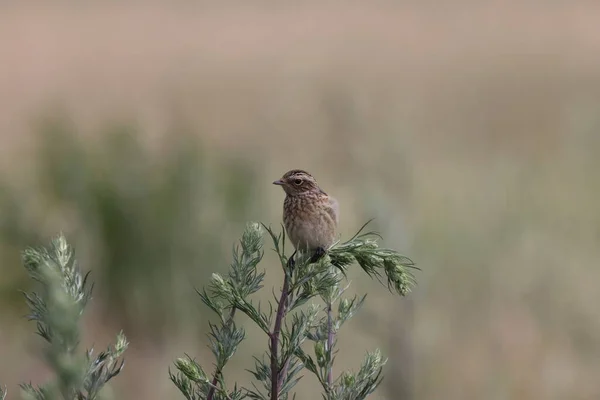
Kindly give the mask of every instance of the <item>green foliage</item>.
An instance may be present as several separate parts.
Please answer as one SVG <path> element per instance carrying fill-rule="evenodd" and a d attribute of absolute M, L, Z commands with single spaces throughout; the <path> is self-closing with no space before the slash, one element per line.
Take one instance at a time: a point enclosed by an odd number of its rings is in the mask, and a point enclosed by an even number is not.
<path fill-rule="evenodd" d="M 53 240 L 50 248 L 28 249 L 23 252 L 23 263 L 30 277 L 38 283 L 39 288 L 37 292 L 24 293 L 30 312 L 28 318 L 36 322 L 37 332 L 47 343 L 44 353 L 45 359 L 49 366 L 55 373 L 56 379 L 40 388 L 29 384 L 20 385 L 25 399 L 47 400 L 60 398 L 66 400 L 89 400 L 96 399 L 102 387 L 122 370 L 123 366 L 122 356 L 128 345 L 126 338 L 121 332 L 117 336 L 116 344 L 94 356 L 92 349 L 82 353 L 78 351 L 80 339 L 80 322 L 84 309 L 91 297 L 92 285 L 88 284 L 88 274 L 83 276 L 75 260 L 73 250 L 62 235 Z"/>
<path fill-rule="evenodd" d="M 257 266 L 263 257 L 261 231 L 260 226 L 256 224 L 250 224 L 244 232 L 240 245 L 234 248 L 232 266 L 226 278 L 214 273 L 207 291 L 198 292 L 202 301 L 220 317 L 220 325 L 210 324 L 209 345 L 216 360 L 216 365 L 212 380 L 197 362 L 189 357 L 179 359 L 175 363 L 178 373 L 169 373 L 171 379 L 187 399 L 215 398 L 232 399 L 241 398 L 242 392 L 236 387 L 228 391 L 223 378 L 223 369 L 235 352 L 239 344 L 245 337 L 245 330 L 235 327 L 234 318 L 237 309 L 243 310 L 260 326 L 264 329 L 268 329 L 272 313 L 268 315 L 262 312 L 261 307 L 256 308 L 247 298 L 261 288 L 265 272 L 258 272 Z"/>
<path fill-rule="evenodd" d="M 384 274 L 387 279 L 387 285 L 389 289 L 394 291 L 403 296 L 407 295 L 416 283 L 414 276 L 411 271 L 413 269 L 418 269 L 411 259 L 398 253 L 396 250 L 379 248 L 378 241 L 382 237 L 376 232 L 371 231 L 362 233 L 364 229 L 370 221 L 368 221 L 356 234 L 353 238 L 343 243 L 334 246 L 331 250 L 331 264 L 344 271 L 344 269 L 356 261 L 369 276 L 381 279 Z"/>
<path fill-rule="evenodd" d="M 252 223 L 247 225 L 239 245 L 234 248 L 233 259 L 228 276 L 214 274 L 206 289 L 198 290 L 201 300 L 220 317 L 218 325 L 210 325 L 209 344 L 216 361 L 214 371 L 210 376 L 197 361 L 188 356 L 175 361 L 176 372 L 169 371 L 170 378 L 186 399 L 242 399 L 272 400 L 294 398 L 293 389 L 302 377 L 305 369 L 316 376 L 323 389 L 323 398 L 329 400 L 355 400 L 364 399 L 376 390 L 382 379 L 382 370 L 386 361 L 378 350 L 368 353 L 357 373 L 346 371 L 334 379 L 332 373 L 336 352 L 336 337 L 343 324 L 353 317 L 365 301 L 366 296 L 349 298 L 342 297 L 348 286 L 341 286 L 347 268 L 355 261 L 370 276 L 379 278 L 385 275 L 389 289 L 405 296 L 416 282 L 410 269 L 416 268 L 411 260 L 392 250 L 379 248 L 377 240 L 379 236 L 372 232 L 362 234 L 362 228 L 350 241 L 335 245 L 318 262 L 311 262 L 311 254 L 300 254 L 287 258 L 285 250 L 285 233 L 277 234 L 269 227 Z M 237 311 L 247 315 L 266 335 L 270 342 L 268 350 L 260 357 L 254 357 L 254 368 L 249 371 L 254 379 L 251 387 L 227 386 L 223 370 L 245 336 L 243 328 L 236 326 L 234 320 Z M 265 274 L 257 268 L 263 257 L 262 244 L 263 228 L 269 235 L 284 273 L 284 281 L 277 301 L 266 306 L 252 301 L 251 296 L 262 288 Z M 312 342 L 312 354 L 306 350 L 306 342 Z M 307 302 L 321 299 L 322 305 Z"/>

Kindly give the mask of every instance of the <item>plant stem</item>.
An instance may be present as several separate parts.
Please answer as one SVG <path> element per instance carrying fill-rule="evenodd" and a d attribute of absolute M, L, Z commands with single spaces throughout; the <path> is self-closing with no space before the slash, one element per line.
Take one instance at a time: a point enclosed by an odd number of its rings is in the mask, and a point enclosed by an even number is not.
<path fill-rule="evenodd" d="M 232 400 L 232 399 L 227 393 L 225 390 L 216 386 L 211 383 L 208 383 L 208 385 L 212 388 L 210 389 L 215 389 L 220 391 L 224 397 L 228 400 Z"/>
<path fill-rule="evenodd" d="M 217 389 L 217 385 L 219 381 L 220 376 L 222 373 L 222 369 L 218 367 L 217 367 L 214 373 L 211 385 L 206 399 L 208 400 L 212 400 L 214 396 L 215 390 Z M 232 323 L 235 315 L 236 309 L 236 307 L 232 307 L 230 313 L 229 317 L 225 325 L 227 327 L 229 327 Z"/>
<path fill-rule="evenodd" d="M 283 381 L 287 375 L 290 363 L 291 355 L 284 361 L 284 362 L 279 372 L 279 378 L 278 383 L 279 387 L 282 387 L 283 383 Z M 289 305 L 293 303 L 293 299 L 294 293 L 290 289 L 286 302 L 286 310 Z"/>
<path fill-rule="evenodd" d="M 271 400 L 278 400 L 278 396 L 280 388 L 279 374 L 280 372 L 279 367 L 278 356 L 279 338 L 281 331 L 282 322 L 286 312 L 289 293 L 289 288 L 291 275 L 287 272 L 291 270 L 293 255 L 288 261 L 288 270 L 284 270 L 284 281 L 280 299 L 279 299 L 274 328 L 270 335 L 271 361 Z"/>
<path fill-rule="evenodd" d="M 328 392 L 331 388 L 333 383 L 332 373 L 333 359 L 332 361 L 333 353 L 333 345 L 334 337 L 333 326 L 332 309 L 332 305 L 330 301 L 328 301 L 327 306 L 327 314 L 328 322 L 327 320 L 328 329 L 327 346 L 327 350 L 329 354 L 329 359 L 330 357 L 327 373 L 327 378 Z"/>

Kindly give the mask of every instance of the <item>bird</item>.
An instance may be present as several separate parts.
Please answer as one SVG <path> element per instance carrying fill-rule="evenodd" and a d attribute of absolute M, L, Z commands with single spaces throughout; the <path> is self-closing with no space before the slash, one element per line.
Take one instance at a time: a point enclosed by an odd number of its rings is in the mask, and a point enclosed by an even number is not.
<path fill-rule="evenodd" d="M 337 200 L 329 195 L 319 187 L 314 177 L 306 171 L 299 169 L 292 169 L 284 174 L 281 178 L 272 183 L 281 186 L 286 194 L 283 206 L 283 220 L 286 233 L 296 252 L 312 254 L 310 262 L 316 262 L 324 255 L 336 239 L 336 232 L 339 220 L 339 204 Z"/>

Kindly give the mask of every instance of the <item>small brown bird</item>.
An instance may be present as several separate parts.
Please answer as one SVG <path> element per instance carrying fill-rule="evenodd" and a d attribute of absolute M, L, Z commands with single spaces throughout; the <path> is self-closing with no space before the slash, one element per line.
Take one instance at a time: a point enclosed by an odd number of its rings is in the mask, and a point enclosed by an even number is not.
<path fill-rule="evenodd" d="M 318 260 L 335 241 L 339 212 L 339 206 L 336 200 L 320 189 L 315 179 L 306 171 L 295 169 L 284 174 L 282 178 L 272 183 L 276 185 L 281 185 L 286 194 L 283 210 L 283 221 L 289 239 L 297 251 L 304 252 L 308 251 L 313 253 L 311 262 Z"/>

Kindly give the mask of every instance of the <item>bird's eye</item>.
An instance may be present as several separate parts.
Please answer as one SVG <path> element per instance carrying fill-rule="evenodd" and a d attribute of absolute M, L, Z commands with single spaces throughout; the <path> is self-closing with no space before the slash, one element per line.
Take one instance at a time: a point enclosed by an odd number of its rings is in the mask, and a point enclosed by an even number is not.
<path fill-rule="evenodd" d="M 296 179 L 295 178 L 294 182 L 297 186 L 298 185 L 302 184 L 302 179 L 298 179 L 300 178 Z"/>

